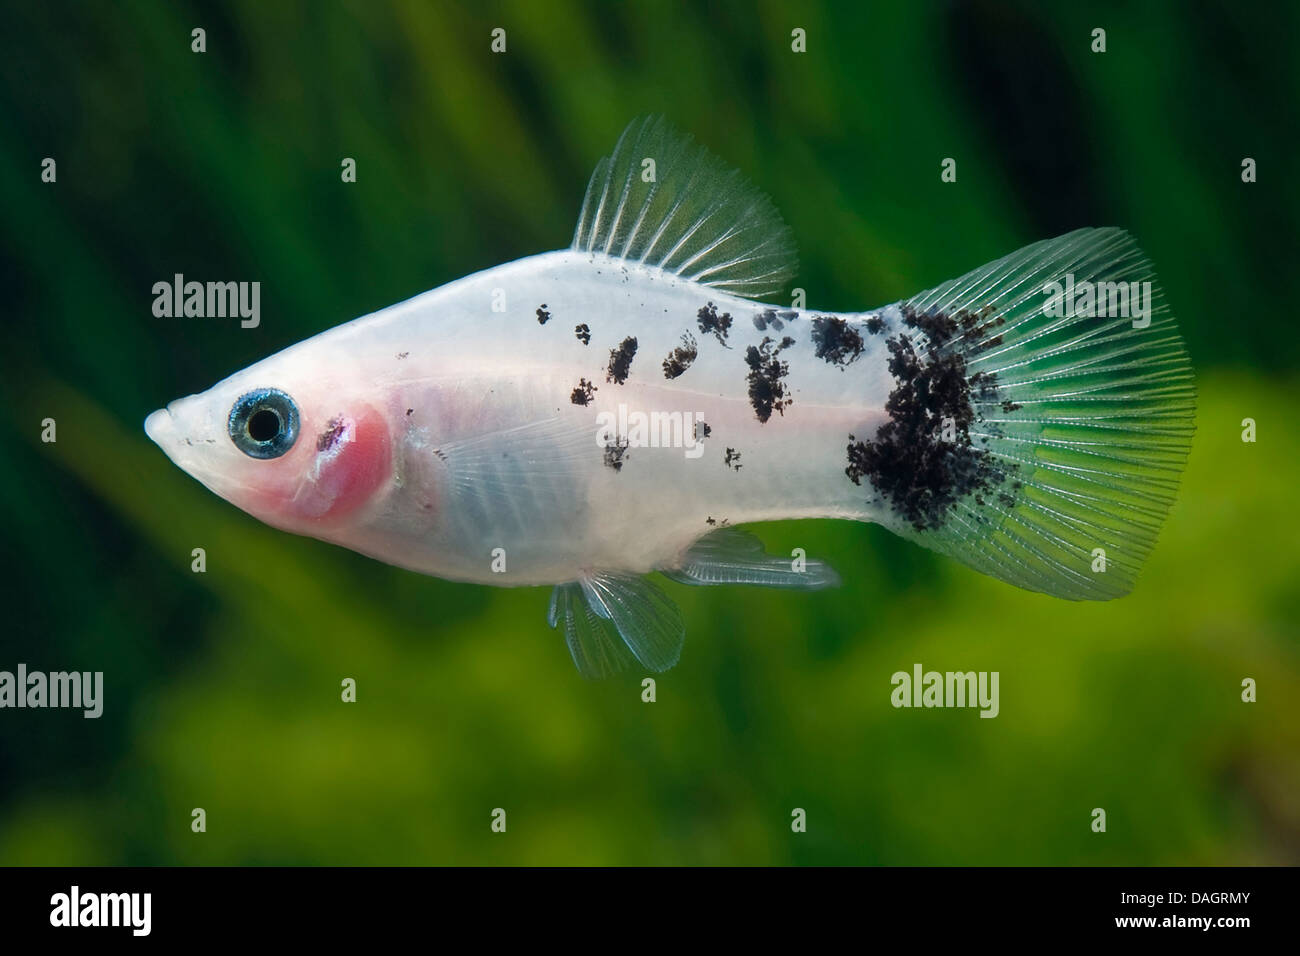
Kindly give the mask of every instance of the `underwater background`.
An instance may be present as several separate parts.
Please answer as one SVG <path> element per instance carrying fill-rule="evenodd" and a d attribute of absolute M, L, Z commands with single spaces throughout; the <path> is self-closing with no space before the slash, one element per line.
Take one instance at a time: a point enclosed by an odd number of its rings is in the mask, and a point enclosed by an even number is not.
<path fill-rule="evenodd" d="M 1295 472 L 1300 449 L 1296 5 L 1235 3 L 608 3 L 182 3 L 130 0 L 111 4 L 33 3 L 0 6 L 0 513 L 4 545 L 0 669 L 104 671 L 104 716 L 87 721 L 78 710 L 0 710 L 0 864 L 1221 864 L 1300 863 L 1300 525 Z M 1198 430 L 1179 497 L 1133 595 L 1107 604 L 1074 604 L 1013 589 L 868 526 L 824 521 L 758 526 L 772 552 L 804 548 L 840 570 L 843 588 L 815 594 L 663 584 L 687 619 L 684 657 L 643 704 L 640 674 L 586 683 L 546 619 L 547 589 L 489 589 L 426 578 L 259 524 L 185 476 L 143 434 L 145 414 L 309 335 L 485 267 L 569 244 L 589 172 L 633 115 L 660 111 L 769 193 L 801 244 L 800 286 L 815 309 L 863 309 L 895 301 L 1033 242 L 1089 224 L 1127 227 L 1154 261 L 1198 373 Z M 1000 715 L 891 707 L 892 673 L 924 668 L 1000 672 Z M 261 281 L 261 325 L 243 330 L 236 319 L 154 318 L 152 285 L 178 273 L 191 280 Z M 957 183 L 940 182 L 943 158 L 957 159 Z M 507 30 L 507 53 L 489 51 L 493 28 Z M 342 158 L 357 159 L 357 182 L 341 183 Z M 57 182 L 41 182 L 43 158 L 57 159 Z M 357 681 L 357 703 L 340 701 L 343 678 Z M 792 29 L 806 30 L 807 53 L 791 52 Z M 57 443 L 41 442 L 44 418 L 57 420 Z M 207 572 L 191 572 L 193 548 L 206 549 Z M 807 811 L 807 833 L 791 832 L 793 809 Z M 207 832 L 191 832 L 193 808 L 205 808 Z M 507 810 L 507 832 L 491 831 L 493 809 Z M 206 53 L 191 52 L 193 28 L 206 30 Z M 1092 832 L 1093 808 L 1106 809 L 1106 833 Z M 1244 158 L 1256 160 L 1258 182 L 1242 182 Z M 1106 53 L 1092 53 L 1094 28 L 1106 29 Z M 1241 701 L 1244 679 L 1257 681 L 1257 702 Z"/>

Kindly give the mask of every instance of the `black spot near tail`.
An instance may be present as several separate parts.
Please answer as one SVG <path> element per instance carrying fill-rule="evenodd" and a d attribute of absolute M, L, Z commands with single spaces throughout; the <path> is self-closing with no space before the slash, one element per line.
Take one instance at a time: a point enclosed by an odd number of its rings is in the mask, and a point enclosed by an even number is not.
<path fill-rule="evenodd" d="M 571 397 L 571 403 L 575 405 L 586 406 L 593 400 L 597 387 L 585 378 L 581 378 L 577 387 L 572 390 Z"/>
<path fill-rule="evenodd" d="M 972 493 L 981 505 L 985 494 L 997 493 L 1000 503 L 1009 508 L 1015 499 L 1000 488 L 1009 471 L 990 454 L 972 444 L 969 427 L 979 420 L 972 403 L 972 394 L 983 398 L 996 393 L 996 376 L 985 372 L 967 376 L 966 345 L 977 347 L 984 341 L 974 337 L 1001 322 L 990 319 L 991 309 L 949 315 L 935 310 L 922 314 L 903 307 L 904 322 L 925 334 L 930 346 L 919 352 L 911 337 L 903 333 L 885 340 L 890 356 L 888 367 L 897 382 L 885 405 L 890 418 L 868 442 L 849 436 L 847 475 L 856 485 L 866 476 L 900 516 L 919 531 L 941 527 L 955 502 Z M 947 344 L 973 337 L 959 349 L 947 348 Z"/>
<path fill-rule="evenodd" d="M 931 351 L 951 344 L 970 356 L 1002 343 L 1001 335 L 989 336 L 990 331 L 1003 325 L 1006 320 L 1000 315 L 994 315 L 993 305 L 987 305 L 975 310 L 961 309 L 951 315 L 936 309 L 919 312 L 913 307 L 905 304 L 900 307 L 904 324 L 925 334 Z"/>
<path fill-rule="evenodd" d="M 732 468 L 738 472 L 743 466 L 740 462 L 741 454 L 731 447 L 725 448 L 724 461 L 725 465 Z"/>
<path fill-rule="evenodd" d="M 685 372 L 695 360 L 698 355 L 697 341 L 691 333 L 687 332 L 680 337 L 682 344 L 674 349 L 663 362 L 663 368 L 665 379 L 675 379 Z"/>
<path fill-rule="evenodd" d="M 699 310 L 697 314 L 697 322 L 700 332 L 705 335 L 713 334 L 719 343 L 726 346 L 729 332 L 733 319 L 730 313 L 719 314 L 715 306 L 710 302 Z"/>
<path fill-rule="evenodd" d="M 536 314 L 539 324 L 544 325 L 552 317 L 548 311 L 545 303 L 536 309 Z"/>
<path fill-rule="evenodd" d="M 746 351 L 746 364 L 751 368 L 747 376 L 748 392 L 752 407 L 760 423 L 767 423 L 774 410 L 781 415 L 793 400 L 787 396 L 784 379 L 789 371 L 788 363 L 779 360 L 779 354 L 794 343 L 794 339 L 788 336 L 775 346 L 772 337 L 764 337 L 759 347 L 749 346 Z"/>
<path fill-rule="evenodd" d="M 606 380 L 620 385 L 624 384 L 629 373 L 631 364 L 637 350 L 637 339 L 633 337 L 626 337 L 617 348 L 610 351 Z"/>
<path fill-rule="evenodd" d="M 815 348 L 815 356 L 841 368 L 850 364 L 863 354 L 864 346 L 861 334 L 842 317 L 821 315 L 812 318 L 812 338 Z"/>

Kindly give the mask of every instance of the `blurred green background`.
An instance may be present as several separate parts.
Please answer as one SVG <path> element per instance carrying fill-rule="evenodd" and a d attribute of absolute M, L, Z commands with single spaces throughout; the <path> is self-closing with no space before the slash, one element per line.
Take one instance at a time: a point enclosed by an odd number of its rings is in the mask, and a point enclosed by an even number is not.
<path fill-rule="evenodd" d="M 1300 519 L 1295 486 L 1300 410 L 1297 382 L 1296 6 L 1219 2 L 1077 5 L 1004 2 L 867 4 L 715 3 L 136 3 L 4 5 L 0 10 L 0 439 L 5 611 L 0 668 L 104 670 L 106 707 L 99 721 L 68 711 L 0 711 L 0 864 L 458 863 L 1213 864 L 1300 862 Z M 801 546 L 840 569 L 846 586 L 818 595 L 664 585 L 683 607 L 689 633 L 681 665 L 659 679 L 657 703 L 640 702 L 640 675 L 596 685 L 582 681 L 545 617 L 547 592 L 445 584 L 267 528 L 211 495 L 167 461 L 141 430 L 147 412 L 313 333 L 489 265 L 568 244 L 589 171 L 633 114 L 662 111 L 771 194 L 802 244 L 800 284 L 816 307 L 861 309 L 896 300 L 1034 241 L 1087 224 L 1130 228 L 1156 263 L 1198 369 L 1199 429 L 1180 498 L 1133 596 L 1105 605 L 1075 605 L 1011 589 L 868 527 L 817 521 L 759 528 L 773 550 Z M 913 666 L 1001 672 L 1001 715 L 892 709 L 889 676 Z M 151 285 L 180 271 L 189 278 L 261 281 L 263 322 L 153 318 Z M 508 53 L 489 53 L 489 30 L 507 29 Z M 957 158 L 958 183 L 940 183 L 941 158 Z M 207 548 L 207 574 L 190 573 L 190 550 Z M 358 182 L 340 183 L 342 157 L 357 158 Z M 342 678 L 358 680 L 358 703 L 340 703 Z M 39 442 L 45 416 L 58 419 L 57 444 Z M 1107 29 L 1107 53 L 1089 52 L 1093 27 Z M 1240 702 L 1244 677 L 1259 681 L 1258 703 Z M 508 833 L 489 831 L 494 807 L 508 810 Z M 208 832 L 191 833 L 191 808 L 206 808 Z M 207 53 L 191 53 L 191 28 L 207 29 Z M 807 30 L 808 53 L 790 52 L 792 28 Z M 791 833 L 792 808 L 808 811 L 808 833 Z M 1107 809 L 1108 833 L 1090 831 L 1092 808 Z M 57 159 L 57 184 L 39 181 L 45 156 Z M 1244 417 L 1258 420 L 1258 443 L 1240 441 Z M 1242 158 L 1258 161 L 1258 183 L 1241 182 Z"/>

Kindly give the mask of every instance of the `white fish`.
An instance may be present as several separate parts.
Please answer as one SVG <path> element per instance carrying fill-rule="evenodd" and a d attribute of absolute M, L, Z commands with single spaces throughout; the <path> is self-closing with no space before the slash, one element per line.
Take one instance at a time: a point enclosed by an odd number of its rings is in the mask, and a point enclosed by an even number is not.
<path fill-rule="evenodd" d="M 795 272 L 794 243 L 774 207 L 742 178 L 661 120 L 633 121 L 593 174 L 571 247 L 497 266 L 322 333 L 148 416 L 146 431 L 174 462 L 217 494 L 274 527 L 336 543 L 395 565 L 443 578 L 501 586 L 554 585 L 549 613 L 584 675 L 600 676 L 634 664 L 661 671 L 678 661 L 685 630 L 676 605 L 644 575 L 656 570 L 680 582 L 816 589 L 838 582 L 825 564 L 766 555 L 754 537 L 729 525 L 797 518 L 869 520 L 1014 585 L 1071 599 L 1108 599 L 1128 592 L 1171 504 L 1193 431 L 1195 393 L 1189 363 L 1150 266 L 1127 233 L 1089 228 L 1029 247 L 906 301 L 863 313 L 834 313 L 756 301 L 782 292 Z M 1076 291 L 1095 287 L 1105 308 L 1081 300 Z"/>

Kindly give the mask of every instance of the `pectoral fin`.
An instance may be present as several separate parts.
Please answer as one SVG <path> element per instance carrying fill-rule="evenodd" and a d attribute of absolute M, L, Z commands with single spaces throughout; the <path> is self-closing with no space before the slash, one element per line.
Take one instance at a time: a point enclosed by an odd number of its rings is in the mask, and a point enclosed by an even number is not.
<path fill-rule="evenodd" d="M 659 588 L 645 578 L 614 572 L 595 572 L 575 582 L 557 586 L 553 591 L 548 619 L 553 628 L 563 625 L 566 642 L 579 672 L 588 679 L 602 679 L 638 664 L 654 672 L 667 670 L 677 663 L 684 640 L 684 626 L 678 608 Z"/>

